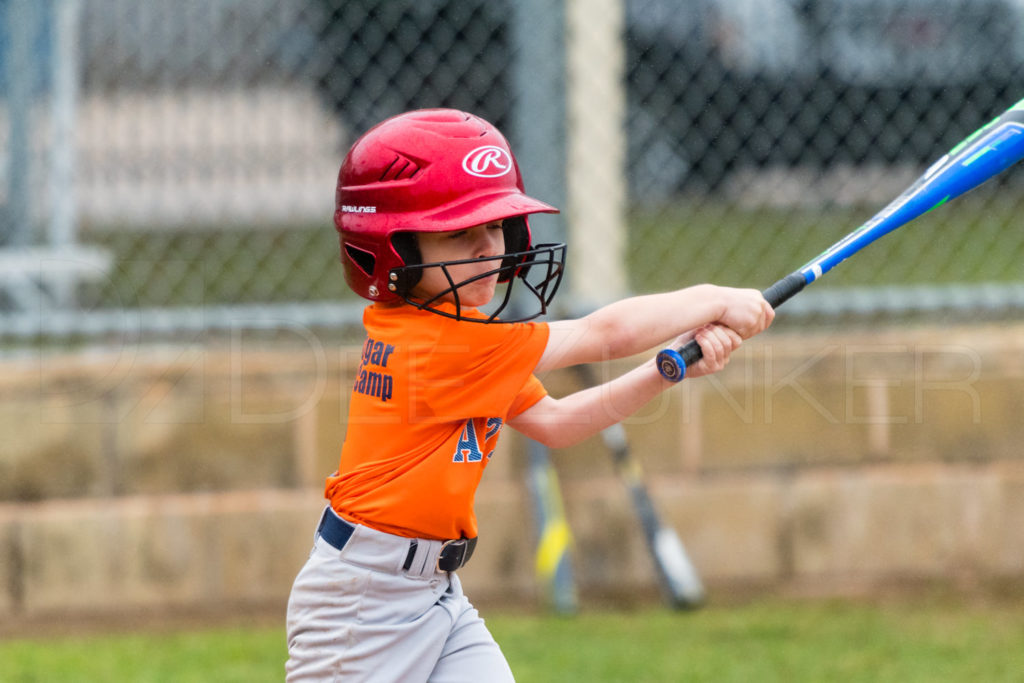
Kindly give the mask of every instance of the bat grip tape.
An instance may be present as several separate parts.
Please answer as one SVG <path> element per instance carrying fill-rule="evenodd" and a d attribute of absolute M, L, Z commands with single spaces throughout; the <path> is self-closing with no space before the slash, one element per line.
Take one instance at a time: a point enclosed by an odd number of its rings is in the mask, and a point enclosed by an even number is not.
<path fill-rule="evenodd" d="M 685 376 L 687 367 L 699 361 L 702 357 L 702 351 L 696 340 L 692 340 L 680 348 L 676 349 L 669 348 L 663 350 L 657 355 L 656 362 L 659 371 L 665 379 L 676 382 L 681 381 Z M 772 308 L 776 308 L 803 289 L 807 281 L 799 270 L 781 279 L 761 292 Z"/>
<path fill-rule="evenodd" d="M 762 295 L 773 309 L 777 307 L 801 291 L 806 285 L 806 280 L 800 271 L 796 271 L 779 280 L 775 283 L 762 291 Z"/>

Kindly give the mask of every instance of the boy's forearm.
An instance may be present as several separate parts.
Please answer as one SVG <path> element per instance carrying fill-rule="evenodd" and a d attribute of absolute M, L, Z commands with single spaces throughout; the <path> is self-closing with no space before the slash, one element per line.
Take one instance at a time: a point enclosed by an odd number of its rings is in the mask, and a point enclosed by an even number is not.
<path fill-rule="evenodd" d="M 745 340 L 764 330 L 771 322 L 774 312 L 759 291 L 751 289 L 744 290 L 710 285 L 698 285 L 672 292 L 634 297 L 610 304 L 580 319 L 550 323 L 548 343 L 536 367 L 538 372 L 584 363 L 589 363 L 628 357 L 667 343 L 694 329 L 714 324 L 728 328 Z"/>
<path fill-rule="evenodd" d="M 665 293 L 637 296 L 612 303 L 586 316 L 589 327 L 597 331 L 604 338 L 603 359 L 622 358 L 646 351 L 657 345 L 704 324 L 718 320 L 723 314 L 721 298 L 715 295 L 717 288 L 711 285 L 697 285 L 688 288 Z"/>
<path fill-rule="evenodd" d="M 539 411 L 530 410 L 509 424 L 513 427 L 550 447 L 559 448 L 571 446 L 597 434 L 604 429 L 634 414 L 661 392 L 674 385 L 661 377 L 652 358 L 638 367 L 606 383 L 580 391 L 560 399 L 554 400 L 546 407 L 538 405 Z"/>

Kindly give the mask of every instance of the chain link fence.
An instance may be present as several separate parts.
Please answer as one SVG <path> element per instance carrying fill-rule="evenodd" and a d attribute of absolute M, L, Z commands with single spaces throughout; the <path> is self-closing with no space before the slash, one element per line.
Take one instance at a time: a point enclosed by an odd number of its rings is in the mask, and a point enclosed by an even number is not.
<path fill-rule="evenodd" d="M 120 332 L 128 325 L 144 333 L 290 320 L 339 328 L 358 323 L 361 303 L 344 288 L 331 219 L 336 168 L 353 137 L 382 118 L 413 107 L 454 106 L 480 113 L 508 133 L 524 167 L 528 192 L 565 207 L 566 178 L 578 170 L 566 161 L 565 140 L 586 121 L 572 118 L 605 112 L 607 102 L 596 96 L 581 115 L 564 101 L 585 79 L 565 54 L 588 23 L 567 25 L 567 4 L 534 0 L 151 0 L 0 0 L 4 160 L 0 200 L 0 330 L 18 338 Z M 595 150 L 623 146 L 622 167 L 591 182 L 585 193 L 596 198 L 625 187 L 623 262 L 629 291 L 645 292 L 703 281 L 761 287 L 790 271 L 869 217 L 956 142 L 1024 96 L 1024 0 L 623 0 L 604 4 L 587 21 L 606 22 L 605 10 L 615 13 L 620 43 L 599 52 L 623 55 L 613 75 L 625 104 L 613 138 L 584 141 Z M 892 312 L 954 305 L 966 310 L 984 306 L 1008 316 L 1024 306 L 1020 288 L 1024 250 L 1024 174 L 1017 170 L 879 244 L 790 305 L 793 312 Z M 572 240 L 612 241 L 607 234 L 568 231 Z M 552 231 L 566 231 L 563 217 L 549 224 Z"/>

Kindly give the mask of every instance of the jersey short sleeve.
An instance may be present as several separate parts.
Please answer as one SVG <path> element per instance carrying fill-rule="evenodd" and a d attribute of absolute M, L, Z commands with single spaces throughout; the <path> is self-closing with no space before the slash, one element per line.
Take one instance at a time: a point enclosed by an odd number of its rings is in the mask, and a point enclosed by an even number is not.
<path fill-rule="evenodd" d="M 541 400 L 547 395 L 546 389 L 537 377 L 531 374 L 526 383 L 514 401 L 507 414 L 506 420 L 510 420 L 521 414 Z"/>

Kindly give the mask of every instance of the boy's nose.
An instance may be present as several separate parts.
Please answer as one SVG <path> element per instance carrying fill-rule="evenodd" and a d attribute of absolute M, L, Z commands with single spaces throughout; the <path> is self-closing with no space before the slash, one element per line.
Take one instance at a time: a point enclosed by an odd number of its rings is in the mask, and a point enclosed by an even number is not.
<path fill-rule="evenodd" d="M 488 229 L 483 232 L 483 236 L 478 245 L 479 257 L 492 257 L 504 254 L 504 234 L 502 230 L 494 230 Z"/>

